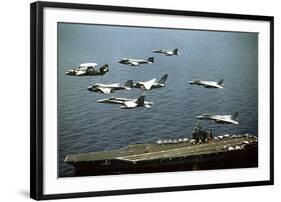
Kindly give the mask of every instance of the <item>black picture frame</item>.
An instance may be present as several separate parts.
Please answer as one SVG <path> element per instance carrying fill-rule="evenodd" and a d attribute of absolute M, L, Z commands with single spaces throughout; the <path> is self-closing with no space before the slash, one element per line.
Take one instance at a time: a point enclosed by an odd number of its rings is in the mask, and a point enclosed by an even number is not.
<path fill-rule="evenodd" d="M 30 193 L 30 197 L 37 200 L 54 199 L 101 196 L 131 194 L 146 193 L 179 191 L 236 187 L 267 185 L 274 185 L 274 16 L 245 15 L 224 13 L 201 12 L 177 10 L 159 9 L 143 8 L 127 7 L 113 6 L 95 5 L 68 3 L 46 2 L 36 2 L 31 4 L 30 11 L 30 45 L 31 49 L 30 56 L 30 111 Z M 109 11 L 117 11 L 135 13 L 162 14 L 169 16 L 177 15 L 180 16 L 188 16 L 212 18 L 237 19 L 242 20 L 265 21 L 270 23 L 270 95 L 270 154 L 270 180 L 249 182 L 231 183 L 195 185 L 189 186 L 160 187 L 124 190 L 102 191 L 71 193 L 61 193 L 46 195 L 43 191 L 43 127 L 43 107 L 44 103 L 43 90 L 43 32 L 44 34 L 43 26 L 44 20 L 43 9 L 47 7 L 54 8 L 71 9 Z"/>

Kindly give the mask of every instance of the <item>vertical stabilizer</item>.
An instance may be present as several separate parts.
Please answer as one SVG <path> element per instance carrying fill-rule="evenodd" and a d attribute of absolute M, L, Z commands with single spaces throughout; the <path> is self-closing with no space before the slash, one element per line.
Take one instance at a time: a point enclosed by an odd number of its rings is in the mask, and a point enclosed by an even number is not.
<path fill-rule="evenodd" d="M 143 95 L 139 97 L 136 102 L 138 106 L 143 106 L 144 104 L 144 102 L 145 96 Z"/>
<path fill-rule="evenodd" d="M 130 88 L 134 87 L 133 86 L 133 80 L 128 80 L 125 84 L 124 86 Z"/>
<path fill-rule="evenodd" d="M 179 55 L 179 51 L 178 48 L 177 48 L 173 50 L 173 54 L 175 55 Z"/>
<path fill-rule="evenodd" d="M 224 80 L 222 79 L 218 81 L 217 84 L 221 86 L 223 86 L 223 84 Z"/>
<path fill-rule="evenodd" d="M 231 114 L 231 118 L 236 121 L 238 119 L 239 113 L 240 112 L 235 112 L 232 116 Z"/>
<path fill-rule="evenodd" d="M 152 62 L 150 63 L 154 63 L 154 57 L 149 57 L 147 61 Z"/>
<path fill-rule="evenodd" d="M 158 83 L 162 84 L 166 84 L 167 78 L 168 78 L 168 74 L 166 74 L 163 76 L 162 77 L 158 82 Z"/>

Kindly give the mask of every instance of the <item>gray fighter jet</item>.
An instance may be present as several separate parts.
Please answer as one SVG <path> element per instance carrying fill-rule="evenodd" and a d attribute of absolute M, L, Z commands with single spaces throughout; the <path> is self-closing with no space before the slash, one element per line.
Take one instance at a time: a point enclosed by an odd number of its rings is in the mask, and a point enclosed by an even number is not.
<path fill-rule="evenodd" d="M 120 64 L 125 64 L 131 66 L 140 66 L 140 64 L 150 64 L 154 63 L 154 57 L 149 57 L 147 60 L 143 59 L 137 59 L 125 58 L 121 58 L 119 61 Z"/>
<path fill-rule="evenodd" d="M 173 50 L 168 50 L 162 49 L 152 50 L 152 52 L 163 54 L 166 56 L 180 55 L 178 48 L 177 48 Z"/>
<path fill-rule="evenodd" d="M 189 81 L 190 84 L 195 85 L 201 85 L 207 88 L 218 88 L 222 89 L 223 87 L 223 82 L 224 80 L 222 79 L 217 82 L 211 81 L 207 81 L 197 80 Z"/>
<path fill-rule="evenodd" d="M 145 95 L 144 97 L 143 95 L 136 99 L 119 98 L 117 97 L 112 97 L 104 99 L 98 100 L 96 101 L 99 103 L 119 104 L 121 104 L 120 108 L 125 109 L 129 109 L 137 107 L 143 107 L 150 108 L 152 106 L 153 102 L 151 102 L 145 101 Z"/>
<path fill-rule="evenodd" d="M 103 75 L 107 72 L 109 71 L 108 64 L 103 65 L 99 70 L 95 69 L 96 66 L 97 68 L 97 64 L 95 63 L 83 63 L 85 64 L 80 64 L 78 68 L 76 70 L 75 68 L 67 71 L 68 72 L 65 72 L 66 75 L 79 76 L 85 76 L 87 75 L 92 76 Z"/>
<path fill-rule="evenodd" d="M 168 74 L 165 74 L 158 82 L 156 78 L 155 78 L 148 81 L 138 81 L 134 86 L 134 87 L 143 89 L 144 90 L 149 90 L 155 88 L 165 87 L 167 82 L 166 81 L 168 77 Z"/>
<path fill-rule="evenodd" d="M 201 115 L 196 117 L 197 119 L 202 120 L 212 120 L 216 122 L 216 123 L 223 124 L 239 124 L 238 119 L 238 117 L 239 113 L 237 112 L 233 113 L 235 114 L 229 115 L 219 115 L 203 114 Z"/>
<path fill-rule="evenodd" d="M 88 87 L 88 89 L 89 91 L 100 92 L 105 94 L 109 94 L 115 91 L 116 90 L 121 90 L 125 89 L 126 90 L 130 90 L 133 86 L 133 82 L 132 80 L 128 80 L 124 85 L 122 85 L 119 83 L 108 84 L 96 83 Z"/>

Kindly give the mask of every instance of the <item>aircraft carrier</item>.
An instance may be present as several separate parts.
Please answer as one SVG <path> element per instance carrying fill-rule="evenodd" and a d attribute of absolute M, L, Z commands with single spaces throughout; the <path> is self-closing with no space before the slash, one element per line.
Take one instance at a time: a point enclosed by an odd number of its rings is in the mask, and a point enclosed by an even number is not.
<path fill-rule="evenodd" d="M 249 134 L 235 135 L 226 134 L 221 136 L 213 137 L 212 132 L 203 130 L 196 127 L 192 134 L 192 139 L 185 138 L 173 139 L 167 139 L 159 140 L 154 143 L 138 144 L 132 144 L 120 149 L 115 150 L 76 154 L 70 154 L 65 157 L 65 162 L 74 166 L 75 170 L 74 176 L 93 175 L 118 174 L 136 173 L 157 172 L 182 171 L 193 170 L 219 169 L 258 167 L 258 141 L 257 137 Z"/>

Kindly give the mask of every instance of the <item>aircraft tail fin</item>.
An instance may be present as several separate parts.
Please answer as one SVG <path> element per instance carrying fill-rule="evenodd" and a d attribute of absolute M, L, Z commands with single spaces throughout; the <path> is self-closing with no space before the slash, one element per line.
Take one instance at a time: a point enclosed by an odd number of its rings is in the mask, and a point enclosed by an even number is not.
<path fill-rule="evenodd" d="M 140 106 L 144 105 L 144 102 L 145 96 L 143 95 L 139 97 L 136 102 L 138 106 Z"/>
<path fill-rule="evenodd" d="M 166 74 L 163 76 L 162 77 L 158 82 L 158 83 L 162 84 L 166 84 L 166 81 L 168 77 L 168 74 Z"/>
<path fill-rule="evenodd" d="M 133 86 L 133 80 L 128 80 L 125 84 L 124 86 L 130 88 L 134 87 Z"/>
<path fill-rule="evenodd" d="M 100 66 L 100 71 L 101 75 L 102 75 L 109 71 L 109 65 L 108 64 L 104 64 L 101 68 Z"/>
<path fill-rule="evenodd" d="M 154 63 L 154 57 L 149 57 L 148 60 L 149 62 Z"/>
<path fill-rule="evenodd" d="M 221 86 L 223 86 L 224 79 L 222 79 L 218 81 L 217 84 Z"/>
<path fill-rule="evenodd" d="M 173 54 L 175 55 L 179 55 L 179 51 L 178 48 L 177 48 L 173 50 Z"/>
<path fill-rule="evenodd" d="M 237 120 L 239 115 L 239 112 L 235 112 L 235 113 L 231 115 L 231 117 L 233 120 Z"/>

